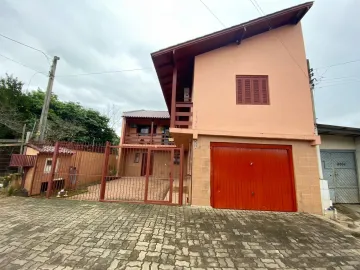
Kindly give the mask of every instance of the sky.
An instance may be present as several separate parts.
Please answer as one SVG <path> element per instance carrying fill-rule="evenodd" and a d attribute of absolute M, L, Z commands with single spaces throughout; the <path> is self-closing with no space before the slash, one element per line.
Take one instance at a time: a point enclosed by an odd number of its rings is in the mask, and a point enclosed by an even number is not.
<path fill-rule="evenodd" d="M 0 0 L 0 34 L 34 47 L 51 56 L 59 56 L 53 91 L 62 101 L 74 101 L 114 117 L 116 130 L 120 128 L 121 112 L 138 109 L 167 110 L 151 59 L 150 53 L 175 44 L 223 29 L 222 25 L 209 11 L 200 0 L 75 0 Z M 315 87 L 315 100 L 318 123 L 360 127 L 360 61 L 335 66 L 331 65 L 360 59 L 360 20 L 358 12 L 360 8 L 360 0 L 317 0 L 302 22 L 307 57 L 310 61 L 318 80 Z M 50 61 L 41 53 L 11 41 L 0 36 L 0 75 L 12 74 L 24 82 L 24 91 L 30 91 L 38 88 L 46 89 L 47 77 L 41 73 L 48 73 Z M 238 24 L 261 16 L 249 0 L 202 0 L 206 5 L 226 27 Z M 257 0 L 264 13 L 268 14 L 307 1 L 289 0 Z M 82 75 L 80 74 L 136 69 L 138 70 L 103 74 Z"/>

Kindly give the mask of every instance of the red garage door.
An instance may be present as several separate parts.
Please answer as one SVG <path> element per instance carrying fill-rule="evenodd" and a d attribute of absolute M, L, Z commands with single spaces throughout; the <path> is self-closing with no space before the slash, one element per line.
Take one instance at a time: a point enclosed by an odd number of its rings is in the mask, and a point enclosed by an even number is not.
<path fill-rule="evenodd" d="M 296 211 L 295 191 L 294 187 L 292 163 L 292 155 L 291 146 L 274 145 L 241 144 L 219 143 L 211 143 L 211 201 L 214 208 L 257 210 L 284 211 Z"/>

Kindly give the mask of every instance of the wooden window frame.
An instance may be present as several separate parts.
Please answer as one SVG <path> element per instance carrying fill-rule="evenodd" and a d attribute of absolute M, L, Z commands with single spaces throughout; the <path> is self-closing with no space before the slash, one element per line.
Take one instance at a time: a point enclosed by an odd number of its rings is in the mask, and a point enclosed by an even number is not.
<path fill-rule="evenodd" d="M 236 105 L 270 105 L 270 96 L 269 83 L 269 79 L 268 75 L 235 75 L 235 82 L 236 88 L 235 86 L 236 96 Z M 264 89 L 263 91 L 261 82 L 265 79 L 266 90 L 265 90 L 267 102 L 263 102 Z M 246 86 L 246 81 L 240 84 L 239 81 L 240 79 L 249 81 L 249 95 L 246 95 L 247 91 Z M 257 82 L 258 84 L 257 98 L 260 102 L 255 102 L 256 93 L 254 89 L 254 83 Z M 249 100 L 250 97 L 250 102 Z"/>
<path fill-rule="evenodd" d="M 52 164 L 53 166 L 52 162 L 52 158 L 46 158 L 45 160 L 44 169 L 44 173 L 46 173 L 46 174 L 51 172 Z M 56 166 L 55 171 L 57 173 L 59 168 L 60 158 L 57 158 Z M 51 161 L 51 165 L 48 165 L 48 161 Z"/>
<path fill-rule="evenodd" d="M 137 152 L 136 151 L 134 159 L 134 163 L 139 163 L 140 159 L 140 154 L 141 153 Z"/>

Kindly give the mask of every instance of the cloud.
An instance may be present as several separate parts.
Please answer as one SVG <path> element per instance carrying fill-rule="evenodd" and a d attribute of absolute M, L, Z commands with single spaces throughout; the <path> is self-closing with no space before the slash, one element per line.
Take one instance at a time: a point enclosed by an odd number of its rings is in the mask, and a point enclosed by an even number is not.
<path fill-rule="evenodd" d="M 0 33 L 40 49 L 51 55 L 60 56 L 56 73 L 57 77 L 53 89 L 60 99 L 79 102 L 83 105 L 103 112 L 109 105 L 114 104 L 120 107 L 122 111 L 142 109 L 167 110 L 151 59 L 150 53 L 166 47 L 222 29 L 221 25 L 199 1 L 188 0 L 120 1 L 112 0 L 102 1 L 88 0 L 63 2 L 59 0 L 49 1 L 37 0 L 23 1 L 1 0 L 0 5 Z M 359 7 L 359 1 L 322 1 L 318 0 L 302 22 L 307 55 L 314 68 L 359 58 L 360 38 L 353 34 L 360 32 L 356 11 Z M 318 118 L 320 122 L 334 124 L 360 125 L 357 121 L 357 103 L 360 83 L 341 84 L 345 80 L 339 80 L 340 86 L 330 86 L 325 80 L 319 84 L 315 94 Z M 206 4 L 227 27 L 261 16 L 249 1 L 226 0 L 228 1 L 203 0 Z M 43 55 L 5 39 L 0 38 L 0 53 L 40 71 L 47 73 L 49 69 L 49 64 Z M 46 89 L 47 77 L 40 74 L 32 75 L 36 72 L 0 57 L 0 74 L 7 72 L 16 75 L 33 89 L 39 88 Z M 257 0 L 265 13 L 270 13 L 306 1 L 264 0 Z M 359 63 L 329 69 L 324 75 L 327 79 L 352 74 L 358 76 Z M 63 76 L 67 75 L 137 68 L 144 68 L 140 71 L 86 76 Z M 326 69 L 316 71 L 320 76 Z"/>

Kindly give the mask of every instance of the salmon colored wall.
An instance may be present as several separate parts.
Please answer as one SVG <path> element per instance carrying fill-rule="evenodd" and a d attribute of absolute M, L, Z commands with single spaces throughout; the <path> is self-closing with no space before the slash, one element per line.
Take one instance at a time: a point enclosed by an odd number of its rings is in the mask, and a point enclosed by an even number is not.
<path fill-rule="evenodd" d="M 285 26 L 251 38 L 243 40 L 240 45 L 232 44 L 198 56 L 195 59 L 193 94 L 193 129 L 212 131 L 212 130 L 241 132 L 245 135 L 258 134 L 282 134 L 313 135 L 313 120 L 311 96 L 308 81 L 307 66 L 302 31 L 300 23 L 294 26 Z M 269 85 L 270 105 L 236 105 L 235 75 L 269 75 Z M 278 39 L 282 41 L 292 55 L 292 58 L 287 51 Z"/>
<path fill-rule="evenodd" d="M 25 175 L 24 189 L 25 188 L 29 193 L 31 186 L 31 184 L 35 170 L 35 167 L 30 167 L 32 168 L 29 168 Z M 38 151 L 30 147 L 26 147 L 25 155 L 37 155 L 38 153 Z"/>

